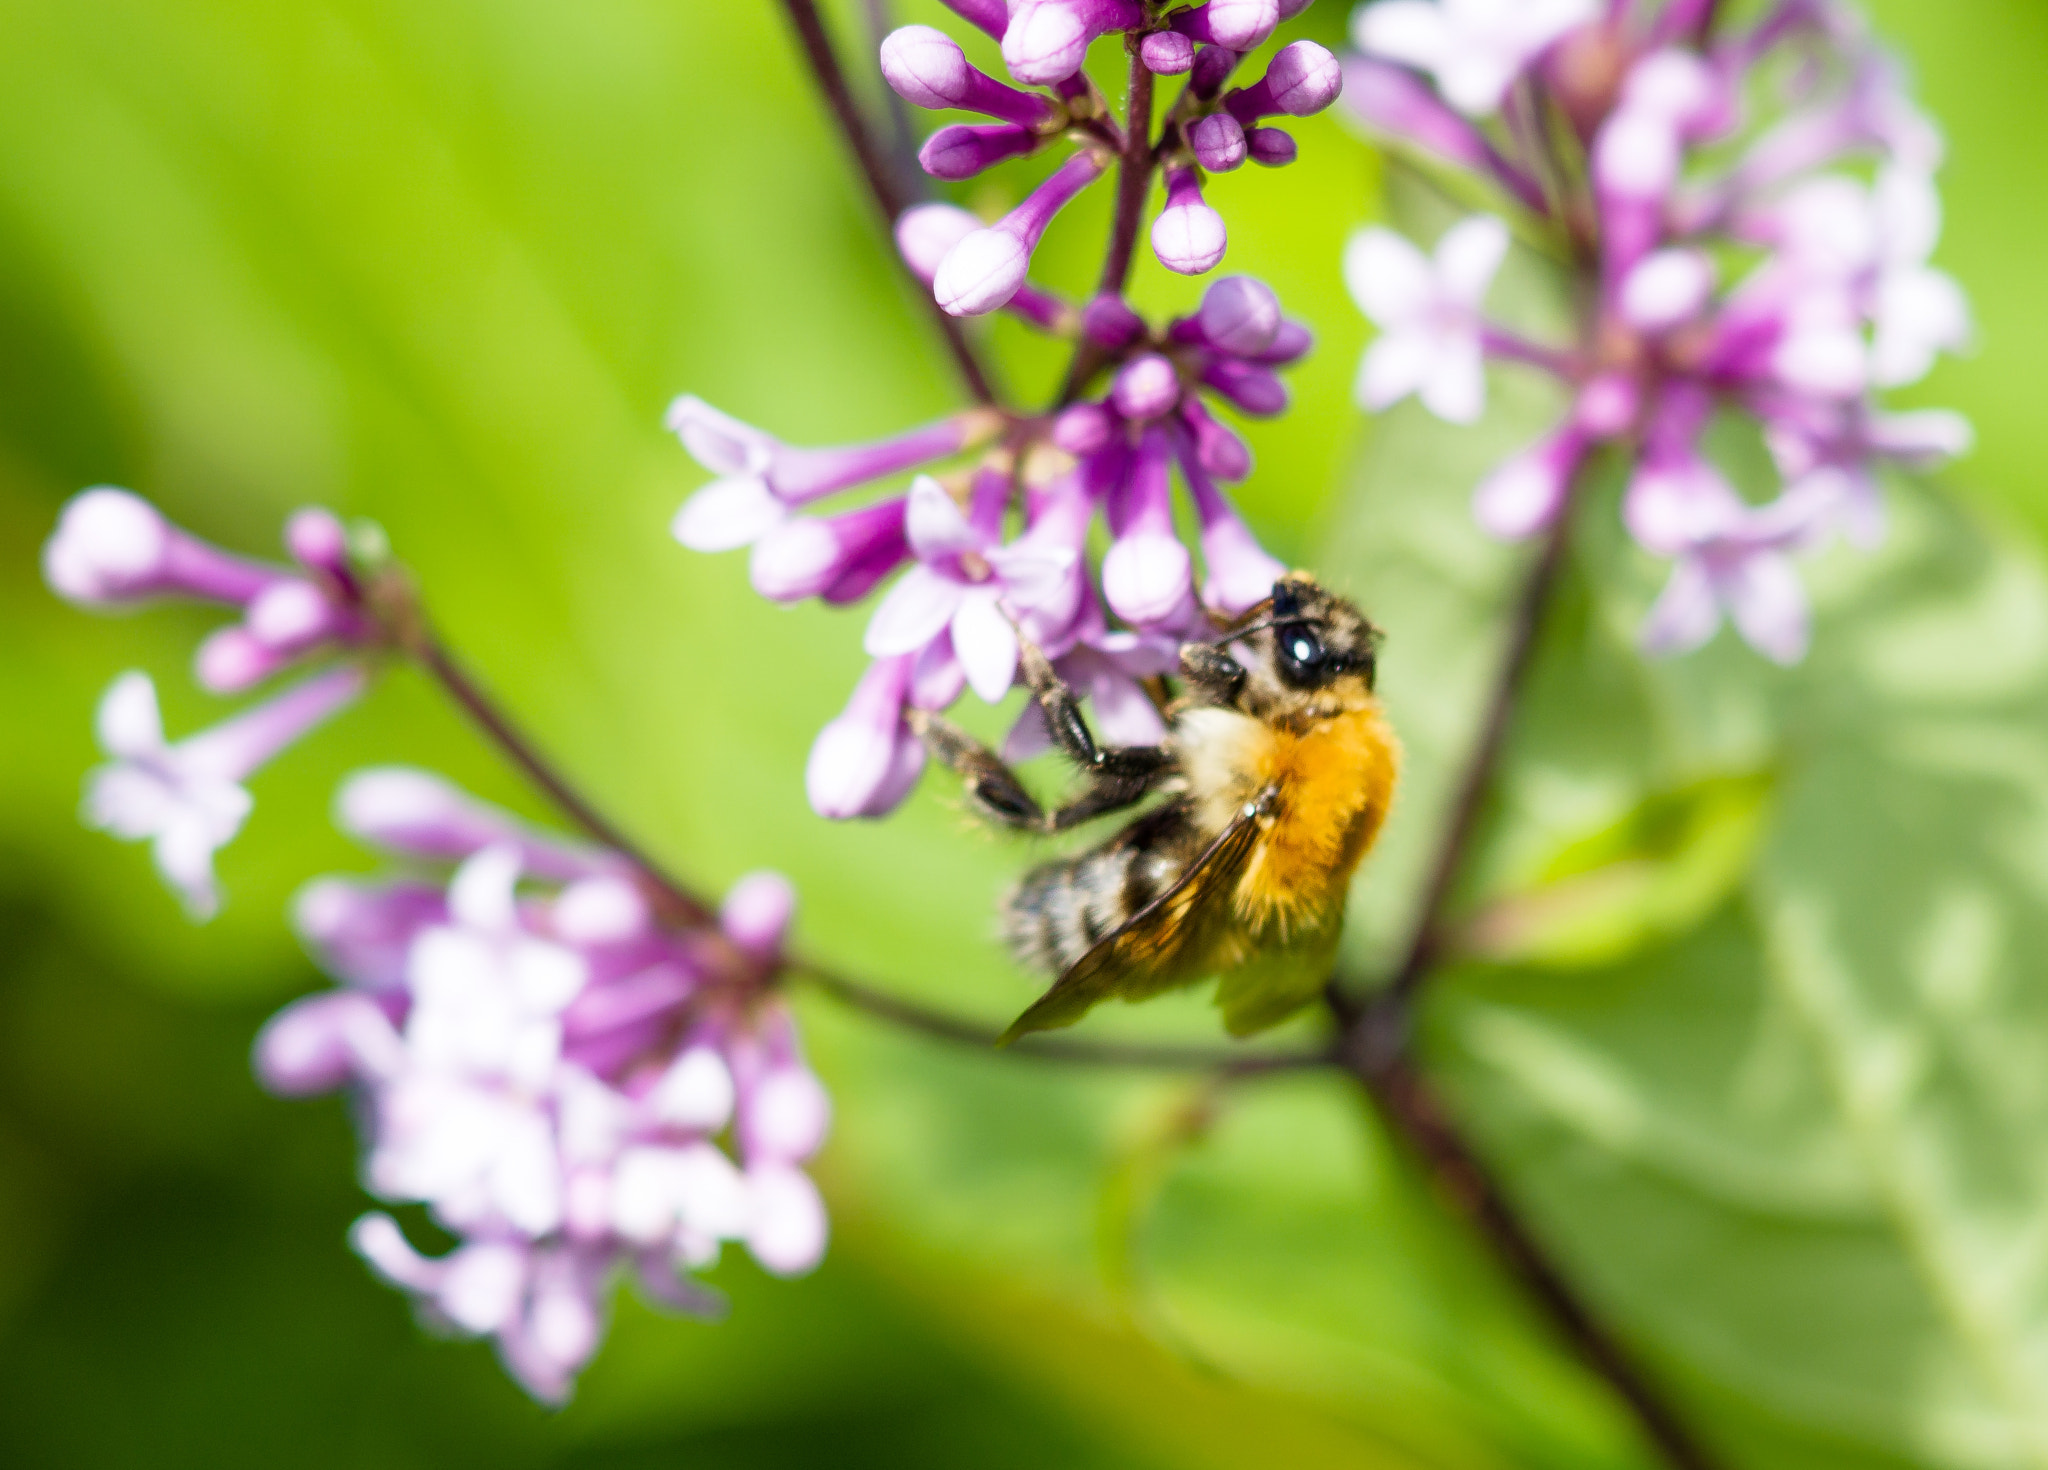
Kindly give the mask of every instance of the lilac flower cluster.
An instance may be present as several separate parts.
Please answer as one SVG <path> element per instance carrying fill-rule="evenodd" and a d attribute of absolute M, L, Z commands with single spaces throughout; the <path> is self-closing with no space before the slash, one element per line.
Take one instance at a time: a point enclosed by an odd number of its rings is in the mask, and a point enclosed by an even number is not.
<path fill-rule="evenodd" d="M 788 1012 L 769 989 L 794 903 L 788 883 L 770 872 L 742 879 L 727 898 L 716 930 L 670 924 L 615 855 L 541 835 L 425 773 L 394 768 L 357 773 L 338 796 L 339 822 L 360 839 L 415 862 L 456 865 L 450 880 L 320 878 L 301 893 L 296 912 L 301 936 L 340 986 L 293 1003 L 266 1026 L 255 1048 L 259 1075 L 286 1096 L 354 1088 L 368 1135 L 365 1186 L 389 1203 L 419 1203 L 461 1242 L 440 1258 L 419 1253 L 388 1214 L 368 1213 L 352 1230 L 354 1246 L 385 1279 L 413 1294 L 431 1323 L 494 1339 L 510 1372 L 539 1399 L 560 1401 L 597 1346 L 612 1281 L 626 1273 L 657 1306 L 715 1314 L 719 1299 L 686 1275 L 716 1261 L 723 1241 L 742 1241 L 771 1272 L 796 1275 L 816 1265 L 826 1243 L 825 1209 L 800 1165 L 819 1148 L 830 1114 L 824 1090 L 802 1059 Z"/>
<path fill-rule="evenodd" d="M 1306 9 L 1307 0 L 1218 0 L 1174 11 L 1126 0 L 1038 0 L 1007 6 L 1000 0 L 948 0 L 956 12 L 1000 42 L 1003 61 L 1014 80 L 1042 90 L 1022 91 L 975 68 L 955 39 L 932 27 L 913 24 L 894 31 L 880 47 L 882 76 L 901 97 L 922 109 L 966 111 L 997 119 L 993 124 L 950 124 L 931 135 L 918 156 L 933 177 L 958 181 L 1066 138 L 1079 147 L 1016 207 L 992 225 L 964 230 L 930 266 L 935 300 L 949 314 L 975 317 L 1008 305 L 1024 286 L 1032 253 L 1054 216 L 1135 147 L 1165 173 L 1166 197 L 1149 233 L 1160 264 L 1181 274 L 1204 274 L 1222 261 L 1227 241 L 1224 220 L 1202 197 L 1203 175 L 1239 169 L 1247 160 L 1274 167 L 1294 161 L 1293 138 L 1266 119 L 1318 113 L 1335 99 L 1343 81 L 1334 55 L 1311 41 L 1282 46 L 1257 82 L 1224 90 L 1242 57 L 1263 45 L 1281 22 Z M 1149 74 L 1188 78 L 1155 144 L 1149 115 L 1117 121 L 1081 67 L 1091 41 L 1120 32 Z"/>
<path fill-rule="evenodd" d="M 163 598 L 191 599 L 233 607 L 241 616 L 203 641 L 195 659 L 198 683 L 217 694 L 243 692 L 291 666 L 327 657 L 333 665 L 221 725 L 172 744 L 165 739 L 154 683 L 143 672 L 126 672 L 106 691 L 97 718 L 99 741 L 113 761 L 91 774 L 85 801 L 85 820 L 126 840 L 150 840 L 159 870 L 196 918 L 210 916 L 219 905 L 212 856 L 237 833 L 253 804 L 243 782 L 271 758 L 357 697 L 367 685 L 367 659 L 391 640 L 374 607 L 373 589 L 350 557 L 347 532 L 331 512 L 306 508 L 289 519 L 284 537 L 294 566 L 249 560 L 221 550 L 169 523 L 153 506 L 128 491 L 103 487 L 82 492 L 68 503 L 42 554 L 46 581 L 60 596 L 94 610 L 116 610 Z"/>
<path fill-rule="evenodd" d="M 1077 312 L 1038 292 L 1050 312 L 1070 312 L 1111 366 L 1102 396 L 1026 422 L 976 408 L 888 441 L 833 450 L 793 449 L 689 396 L 674 404 L 668 421 L 698 462 L 720 476 L 685 502 L 672 529 L 683 545 L 705 552 L 751 545 L 750 580 L 765 598 L 851 603 L 905 567 L 871 614 L 864 644 L 873 661 L 844 712 L 820 733 L 806 771 L 813 808 L 831 818 L 884 815 L 902 800 L 923 770 L 924 747 L 910 731 L 907 709 L 944 710 L 967 690 L 998 703 L 1017 679 L 1021 636 L 1033 641 L 1092 703 L 1105 737 L 1120 744 L 1157 741 L 1165 725 L 1143 681 L 1172 670 L 1179 641 L 1198 632 L 1209 609 L 1235 613 L 1263 598 L 1283 568 L 1259 546 L 1219 486 L 1251 472 L 1249 448 L 1205 406 L 1205 394 L 1253 416 L 1280 413 L 1288 396 L 1275 371 L 1308 350 L 1307 329 L 1283 318 L 1272 291 L 1249 277 L 1225 277 L 1212 284 L 1197 311 L 1154 334 L 1118 296 L 1099 297 Z M 905 470 L 938 469 L 954 460 L 954 473 L 918 473 L 906 492 L 830 516 L 797 513 L 808 500 Z M 913 267 L 929 262 L 928 240 L 972 224 L 945 205 L 913 209 L 900 232 Z M 1193 557 L 1175 530 L 1172 478 L 1176 469 L 1195 510 L 1206 577 L 1198 595 Z M 1027 713 L 1013 730 L 1008 753 L 1019 759 L 1041 747 L 1042 726 Z M 1089 532 L 1100 515 L 1110 537 L 1098 574 L 1089 567 Z"/>
<path fill-rule="evenodd" d="M 351 1232 L 356 1249 L 439 1326 L 494 1339 L 510 1372 L 539 1399 L 559 1402 L 597 1346 L 612 1280 L 629 1273 L 652 1302 L 699 1313 L 719 1311 L 719 1298 L 689 1278 L 736 1240 L 779 1275 L 810 1270 L 826 1245 L 825 1208 L 801 1166 L 821 1146 L 831 1110 L 776 990 L 795 896 L 784 879 L 766 872 L 739 881 L 714 922 L 617 851 L 547 836 L 423 773 L 397 768 L 358 772 L 338 794 L 342 828 L 408 863 L 407 873 L 370 880 L 323 878 L 302 891 L 295 916 L 304 942 L 340 986 L 292 1004 L 268 1023 L 255 1047 L 258 1074 L 288 1096 L 351 1088 L 369 1136 L 364 1183 L 385 1202 L 420 1205 L 460 1243 L 438 1259 L 417 1252 L 388 1214 L 367 1214 Z M 85 820 L 124 838 L 153 840 L 158 868 L 199 918 L 217 907 L 212 854 L 236 834 L 252 805 L 243 783 L 261 764 L 363 692 L 374 658 L 428 654 L 417 598 L 370 528 L 352 538 L 328 511 L 299 511 L 285 531 L 294 566 L 248 561 L 189 536 L 137 496 L 103 487 L 74 498 L 44 550 L 45 577 L 67 599 L 102 610 L 169 596 L 228 604 L 242 615 L 199 647 L 198 678 L 213 691 L 237 692 L 290 665 L 321 658 L 330 665 L 246 712 L 176 744 L 165 742 L 153 683 L 141 672 L 120 675 L 100 704 L 99 739 L 114 760 L 88 778 Z"/>
<path fill-rule="evenodd" d="M 1641 633 L 1649 652 L 1687 651 L 1712 637 L 1726 615 L 1752 646 L 1781 663 L 1799 660 L 1809 641 L 1808 605 L 1790 557 L 1842 536 L 1867 548 L 1883 534 L 1878 469 L 1932 466 L 1968 448 L 1970 426 L 1948 411 L 1885 412 L 1875 394 L 1920 380 L 1940 353 L 1966 346 L 1971 325 L 1960 288 L 1927 263 L 1939 233 L 1939 135 L 1903 93 L 1897 68 L 1836 0 L 1779 0 L 1746 26 L 1727 25 L 1709 0 L 1536 0 L 1521 6 L 1477 0 L 1384 0 L 1356 12 L 1345 100 L 1370 127 L 1432 161 L 1482 176 L 1514 211 L 1584 260 L 1592 287 L 1575 343 L 1554 347 L 1525 341 L 1486 319 L 1482 304 L 1510 241 L 1506 223 L 1483 215 L 1451 227 L 1430 257 L 1385 228 L 1360 230 L 1346 253 L 1347 278 L 1360 307 L 1382 329 L 1360 368 L 1358 399 L 1379 410 L 1412 392 L 1439 417 L 1468 424 L 1483 412 L 1485 359 L 1519 362 L 1559 376 L 1575 395 L 1571 413 L 1546 439 L 1497 468 L 1476 490 L 1475 515 L 1489 531 L 1509 539 L 1539 532 L 1562 512 L 1580 467 L 1599 445 L 1619 445 L 1633 460 L 1622 513 L 1635 542 L 1673 567 Z M 1758 424 L 1783 485 L 1767 505 L 1747 502 L 1702 447 L 1703 433 L 1724 413 Z"/>
<path fill-rule="evenodd" d="M 979 407 L 881 442 L 831 449 L 796 449 L 689 396 L 676 400 L 667 423 L 714 480 L 685 502 L 671 529 L 682 545 L 704 552 L 750 547 L 752 585 L 773 601 L 858 602 L 904 567 L 871 616 L 864 644 L 873 661 L 844 712 L 819 734 L 806 773 L 811 804 L 826 817 L 882 816 L 918 781 L 925 758 L 905 711 L 945 709 L 969 689 L 993 704 L 1012 688 L 1026 637 L 1091 701 L 1100 729 L 1114 743 L 1156 742 L 1164 732 L 1153 679 L 1173 669 L 1179 641 L 1264 597 L 1282 567 L 1259 547 L 1221 488 L 1251 473 L 1251 451 L 1209 405 L 1257 418 L 1284 412 L 1289 394 L 1276 372 L 1306 353 L 1312 339 L 1259 280 L 1237 275 L 1214 280 L 1194 312 L 1153 327 L 1128 304 L 1115 260 L 1097 296 L 1078 304 L 1028 280 L 1032 251 L 1061 207 L 1116 165 L 1145 185 L 1160 174 L 1165 198 L 1149 232 L 1158 261 L 1183 275 L 1209 272 L 1225 254 L 1225 224 L 1201 196 L 1205 173 L 1293 160 L 1294 141 L 1264 120 L 1322 111 L 1343 85 L 1337 58 L 1310 41 L 1281 46 L 1256 83 L 1227 87 L 1241 60 L 1305 5 L 1278 0 L 1219 0 L 1172 12 L 1126 0 L 948 0 L 957 12 L 997 40 L 1015 87 L 975 68 L 955 40 L 927 25 L 899 28 L 881 46 L 881 72 L 898 94 L 921 107 L 975 111 L 997 122 L 944 126 L 920 155 L 934 176 L 955 180 L 1068 139 L 1076 148 L 1022 203 L 992 225 L 951 204 L 921 204 L 902 213 L 894 234 L 905 263 L 947 313 L 972 317 L 1003 308 L 1039 330 L 1075 341 L 1073 389 L 1044 414 Z M 1081 68 L 1090 42 L 1123 33 L 1137 75 L 1189 78 L 1155 126 L 1148 103 L 1119 121 Z M 919 470 L 908 489 L 831 515 L 800 514 L 811 501 Z M 1202 573 L 1175 529 L 1176 473 L 1198 524 Z M 1019 759 L 1042 745 L 1040 722 L 1027 715 L 1012 732 L 1006 753 Z M 1099 516 L 1109 535 L 1099 568 L 1090 565 L 1091 531 Z"/>

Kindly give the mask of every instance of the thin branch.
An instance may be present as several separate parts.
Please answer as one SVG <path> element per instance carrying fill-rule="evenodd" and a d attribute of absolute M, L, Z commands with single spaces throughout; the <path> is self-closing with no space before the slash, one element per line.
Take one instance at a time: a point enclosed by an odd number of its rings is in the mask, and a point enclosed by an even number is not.
<path fill-rule="evenodd" d="M 1130 71 L 1116 203 L 1110 239 L 1098 285 L 1098 294 L 1121 295 L 1127 284 L 1156 161 L 1151 129 L 1154 101 L 1154 79 L 1134 44 L 1130 48 Z M 1075 400 L 1105 359 L 1102 350 L 1084 336 L 1078 341 L 1055 406 L 1064 407 Z"/>
<path fill-rule="evenodd" d="M 1714 1470 L 1715 1461 L 1585 1303 L 1575 1285 L 1537 1240 L 1448 1116 L 1408 1055 L 1397 1051 L 1373 1057 L 1350 1054 L 1346 1063 L 1360 1076 L 1383 1113 L 1421 1159 L 1446 1195 L 1473 1221 L 1504 1265 L 1539 1303 L 1576 1350 L 1630 1408 L 1645 1432 L 1676 1470 Z"/>
<path fill-rule="evenodd" d="M 862 173 L 874 204 L 882 215 L 885 230 L 892 230 L 899 214 L 912 202 L 898 183 L 887 158 L 875 142 L 845 77 L 824 20 L 813 0 L 782 0 L 818 87 Z M 971 395 L 983 404 L 996 405 L 999 401 L 988 374 L 959 321 L 939 309 L 929 290 L 912 278 L 919 296 L 928 305 Z"/>
<path fill-rule="evenodd" d="M 593 839 L 627 859 L 665 899 L 674 917 L 692 925 L 715 922 L 714 910 L 650 858 L 563 777 L 432 634 L 424 632 L 414 640 L 410 648 L 424 668 L 502 751 L 569 818 Z"/>
<path fill-rule="evenodd" d="M 851 1008 L 919 1034 L 992 1053 L 1053 1061 L 1113 1067 L 1184 1071 L 1208 1071 L 1238 1075 L 1332 1066 L 1338 1061 L 1335 1050 L 1260 1051 L 1229 1048 L 1118 1043 L 1035 1034 L 999 1051 L 1002 1028 L 924 1006 L 843 976 L 807 960 L 793 958 L 786 972 L 810 983 Z"/>
<path fill-rule="evenodd" d="M 1577 475 L 1524 580 L 1512 610 L 1505 651 L 1473 751 L 1465 767 L 1423 895 L 1414 931 L 1402 962 L 1388 986 L 1389 995 L 1405 1009 L 1433 967 L 1440 950 L 1446 912 L 1454 886 L 1467 861 L 1483 803 L 1493 783 L 1499 758 L 1534 653 L 1545 610 L 1565 561 L 1577 485 L 1584 477 Z"/>

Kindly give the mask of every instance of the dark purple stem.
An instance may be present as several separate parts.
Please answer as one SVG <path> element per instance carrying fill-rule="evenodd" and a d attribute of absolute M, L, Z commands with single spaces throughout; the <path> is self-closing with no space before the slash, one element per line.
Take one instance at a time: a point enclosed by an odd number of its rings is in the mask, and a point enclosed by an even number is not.
<path fill-rule="evenodd" d="M 910 202 L 876 143 L 851 92 L 822 17 L 813 0 L 782 0 L 816 83 L 862 173 L 887 231 Z M 999 400 L 989 377 L 959 321 L 939 309 L 928 288 L 913 279 L 913 284 L 930 311 L 972 396 L 983 404 L 997 405 Z"/>
<path fill-rule="evenodd" d="M 410 644 L 414 657 L 497 746 L 567 816 L 588 835 L 630 862 L 664 901 L 672 917 L 690 925 L 714 922 L 713 908 L 664 871 L 565 779 L 434 636 L 423 634 Z"/>
<path fill-rule="evenodd" d="M 1333 1066 L 1339 1062 L 1336 1053 L 1328 1048 L 1285 1051 L 1263 1051 L 1240 1048 L 1159 1046 L 1097 1042 L 1082 1038 L 1034 1034 L 1002 1050 L 1007 1053 L 1046 1060 L 1116 1067 L 1182 1071 L 1211 1071 L 1238 1075 Z M 791 960 L 788 971 L 854 1009 L 909 1030 L 951 1043 L 991 1050 L 997 1048 L 1002 1028 L 919 1005 L 804 960 Z"/>

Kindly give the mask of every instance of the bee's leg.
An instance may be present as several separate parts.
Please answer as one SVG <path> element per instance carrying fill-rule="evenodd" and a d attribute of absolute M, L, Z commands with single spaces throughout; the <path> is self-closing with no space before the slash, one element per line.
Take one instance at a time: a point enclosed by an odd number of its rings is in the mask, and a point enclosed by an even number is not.
<path fill-rule="evenodd" d="M 1001 825 L 1021 830 L 1042 831 L 1049 827 L 1047 815 L 1010 768 L 994 752 L 943 717 L 914 708 L 907 712 L 912 729 L 917 733 L 931 755 L 963 777 L 968 798 L 982 815 Z"/>
<path fill-rule="evenodd" d="M 1047 733 L 1055 745 L 1080 767 L 1089 782 L 1088 790 L 1051 814 L 1046 823 L 1053 830 L 1063 830 L 1102 814 L 1133 805 L 1154 790 L 1174 769 L 1173 753 L 1161 746 L 1101 747 L 1084 719 L 1078 700 L 1036 645 L 1021 639 L 1021 668 L 1043 716 Z"/>

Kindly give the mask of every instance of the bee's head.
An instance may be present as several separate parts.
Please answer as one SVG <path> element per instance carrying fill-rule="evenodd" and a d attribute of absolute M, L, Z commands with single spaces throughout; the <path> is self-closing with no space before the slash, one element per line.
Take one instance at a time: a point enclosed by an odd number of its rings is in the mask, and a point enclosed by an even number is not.
<path fill-rule="evenodd" d="M 1182 646 L 1181 669 L 1201 702 L 1237 708 L 1260 719 L 1309 722 L 1359 707 L 1369 699 L 1376 683 L 1376 653 L 1381 634 L 1352 603 L 1321 588 L 1306 574 L 1292 573 L 1275 583 L 1271 597 L 1251 609 L 1215 642 Z"/>

